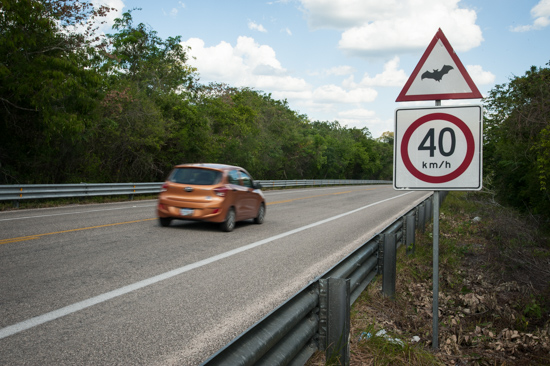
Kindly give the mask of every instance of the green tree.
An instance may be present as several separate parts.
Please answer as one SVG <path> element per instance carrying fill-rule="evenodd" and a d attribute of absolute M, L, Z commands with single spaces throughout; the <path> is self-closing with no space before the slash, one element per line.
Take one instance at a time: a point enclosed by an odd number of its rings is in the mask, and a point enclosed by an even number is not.
<path fill-rule="evenodd" d="M 485 101 L 485 136 L 484 159 L 487 181 L 495 191 L 498 197 L 507 203 L 524 210 L 549 216 L 550 208 L 550 197 L 547 185 L 550 173 L 550 69 L 533 67 L 522 76 L 512 78 L 508 84 L 498 85 L 491 91 Z"/>
<path fill-rule="evenodd" d="M 379 169 L 373 174 L 372 179 L 388 180 L 392 180 L 393 176 L 393 165 L 394 143 L 394 132 L 387 131 L 382 133 L 380 137 L 376 139 L 375 151 L 375 156 L 378 162 Z"/>
<path fill-rule="evenodd" d="M 71 169 L 79 164 L 73 150 L 78 148 L 80 137 L 89 122 L 89 112 L 95 108 L 101 76 L 91 68 L 92 44 L 95 40 L 93 23 L 94 19 L 105 15 L 108 9 L 104 7 L 96 9 L 89 2 L 71 1 L 1 0 L 0 5 L 0 136 L 0 182 L 8 183 L 13 182 L 44 183 L 71 180 Z M 76 32 L 77 28 L 85 30 Z"/>
<path fill-rule="evenodd" d="M 394 132 L 390 131 L 386 131 L 382 133 L 382 135 L 376 140 L 378 141 L 389 144 L 393 147 L 394 143 Z"/>
<path fill-rule="evenodd" d="M 360 129 L 343 127 L 337 121 L 331 122 L 324 122 L 317 121 L 312 123 L 312 125 L 316 132 L 318 141 L 324 146 L 322 164 L 318 165 L 316 176 L 320 178 L 333 179 L 369 179 L 380 169 L 378 160 L 375 155 L 375 143 L 372 139 L 371 135 L 367 128 Z"/>
<path fill-rule="evenodd" d="M 97 106 L 98 122 L 88 131 L 91 135 L 86 165 L 90 178 L 117 182 L 126 181 L 162 180 L 170 166 L 176 163 L 180 153 L 170 157 L 165 151 L 174 152 L 177 147 L 186 146 L 181 152 L 188 152 L 190 147 L 196 146 L 195 136 L 188 133 L 196 121 L 187 119 L 192 115 L 189 101 L 193 99 L 196 75 L 195 70 L 187 64 L 188 58 L 187 49 L 181 46 L 179 37 L 170 37 L 163 41 L 156 32 L 143 24 L 134 25 L 131 12 L 125 12 L 121 18 L 117 18 L 113 27 L 117 32 L 107 36 L 111 44 L 103 52 L 104 59 L 98 65 L 103 74 L 107 75 L 102 98 Z"/>
<path fill-rule="evenodd" d="M 134 25 L 130 11 L 123 13 L 122 18 L 116 18 L 112 28 L 118 32 L 107 35 L 111 45 L 106 51 L 103 67 L 104 71 L 112 72 L 117 79 L 125 79 L 130 80 L 143 91 L 152 96 L 176 92 L 181 93 L 192 90 L 196 79 L 196 69 L 188 65 L 188 48 L 181 46 L 181 36 L 169 37 L 165 40 L 161 39 L 156 32 L 146 25 L 142 23 Z"/>

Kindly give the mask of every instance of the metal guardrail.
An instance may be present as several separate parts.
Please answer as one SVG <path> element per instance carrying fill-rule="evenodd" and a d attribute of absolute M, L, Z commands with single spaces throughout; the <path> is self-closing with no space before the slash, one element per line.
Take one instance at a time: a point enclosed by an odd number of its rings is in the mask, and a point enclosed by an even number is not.
<path fill-rule="evenodd" d="M 422 231 L 432 215 L 432 195 L 395 221 L 356 250 L 331 269 L 311 283 L 204 362 L 202 366 L 229 365 L 247 366 L 252 365 L 304 365 L 317 350 L 325 351 L 328 360 L 334 354 L 342 366 L 349 362 L 349 349 L 350 307 L 378 274 L 383 274 L 382 292 L 388 296 L 394 296 L 396 275 L 396 252 L 400 245 L 407 245 L 407 252 L 414 251 L 415 236 L 416 228 Z M 441 192 L 441 201 L 447 192 Z"/>
<path fill-rule="evenodd" d="M 257 180 L 257 182 L 261 183 L 264 188 L 283 188 L 305 186 L 316 186 L 339 185 L 350 185 L 373 184 L 392 184 L 392 181 L 380 180 L 338 180 L 326 180 L 328 179 L 320 180 L 307 180 Z"/>
<path fill-rule="evenodd" d="M 35 199 L 41 199 L 102 196 L 119 195 L 127 195 L 131 198 L 137 194 L 155 194 L 159 193 L 161 187 L 164 182 L 152 182 L 148 183 L 90 183 L 68 184 L 46 184 L 0 185 L 0 201 L 14 201 L 15 206 L 20 200 Z M 265 188 L 284 188 L 306 186 L 345 185 L 362 184 L 391 184 L 393 181 L 369 180 L 257 180 Z"/>
<path fill-rule="evenodd" d="M 109 195 L 127 195 L 132 196 L 136 194 L 158 194 L 163 183 L 153 182 L 151 183 L 108 183 L 104 184 L 100 183 L 60 184 L 40 184 L 18 185 L 0 185 L 0 201 L 11 200 L 16 201 L 28 199 L 44 199 L 57 198 L 80 197 L 106 196 Z"/>

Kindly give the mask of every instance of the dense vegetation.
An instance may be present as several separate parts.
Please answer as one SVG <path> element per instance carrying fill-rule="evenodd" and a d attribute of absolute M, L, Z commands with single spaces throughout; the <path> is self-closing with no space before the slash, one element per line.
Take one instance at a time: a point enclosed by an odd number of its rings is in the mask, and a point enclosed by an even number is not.
<path fill-rule="evenodd" d="M 499 201 L 504 202 L 522 210 L 550 218 L 550 68 L 533 67 L 522 76 L 514 77 L 507 85 L 497 85 L 486 99 L 484 159 L 485 169 L 485 185 L 494 190 Z"/>
<path fill-rule="evenodd" d="M 35 183 L 161 181 L 174 164 L 188 162 L 219 162 L 245 166 L 256 178 L 271 179 L 322 178 L 375 179 L 391 179 L 392 140 L 374 140 L 367 129 L 345 128 L 337 122 L 309 121 L 308 117 L 291 110 L 286 101 L 275 100 L 263 92 L 220 84 L 200 85 L 198 72 L 188 65 L 188 49 L 182 48 L 180 37 L 160 38 L 155 31 L 143 24 L 134 25 L 130 11 L 115 21 L 112 34 L 98 36 L 94 24 L 111 10 L 105 7 L 97 8 L 86 2 L 51 0 L 0 0 L 0 184 Z"/>

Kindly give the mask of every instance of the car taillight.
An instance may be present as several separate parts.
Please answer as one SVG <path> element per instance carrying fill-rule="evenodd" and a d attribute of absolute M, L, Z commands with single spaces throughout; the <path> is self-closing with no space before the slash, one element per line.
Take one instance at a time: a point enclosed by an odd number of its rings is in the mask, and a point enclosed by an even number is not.
<path fill-rule="evenodd" d="M 168 184 L 166 183 L 164 183 L 161 188 L 161 192 L 166 192 L 168 188 Z"/>
<path fill-rule="evenodd" d="M 226 196 L 226 192 L 230 190 L 226 187 L 218 187 L 214 189 L 215 194 L 220 197 L 224 197 Z"/>
<path fill-rule="evenodd" d="M 164 204 L 158 203 L 158 209 L 163 210 L 167 210 L 166 206 Z"/>

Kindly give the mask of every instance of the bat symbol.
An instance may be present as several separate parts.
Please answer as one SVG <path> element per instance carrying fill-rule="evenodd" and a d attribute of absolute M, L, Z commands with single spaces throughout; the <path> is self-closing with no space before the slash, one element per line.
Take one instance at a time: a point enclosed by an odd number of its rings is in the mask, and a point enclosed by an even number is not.
<path fill-rule="evenodd" d="M 449 72 L 450 70 L 455 69 L 451 66 L 449 65 L 445 65 L 440 69 L 442 70 L 434 69 L 433 72 L 427 71 L 426 71 L 422 74 L 421 79 L 429 78 L 437 81 L 440 82 L 443 76 Z"/>

